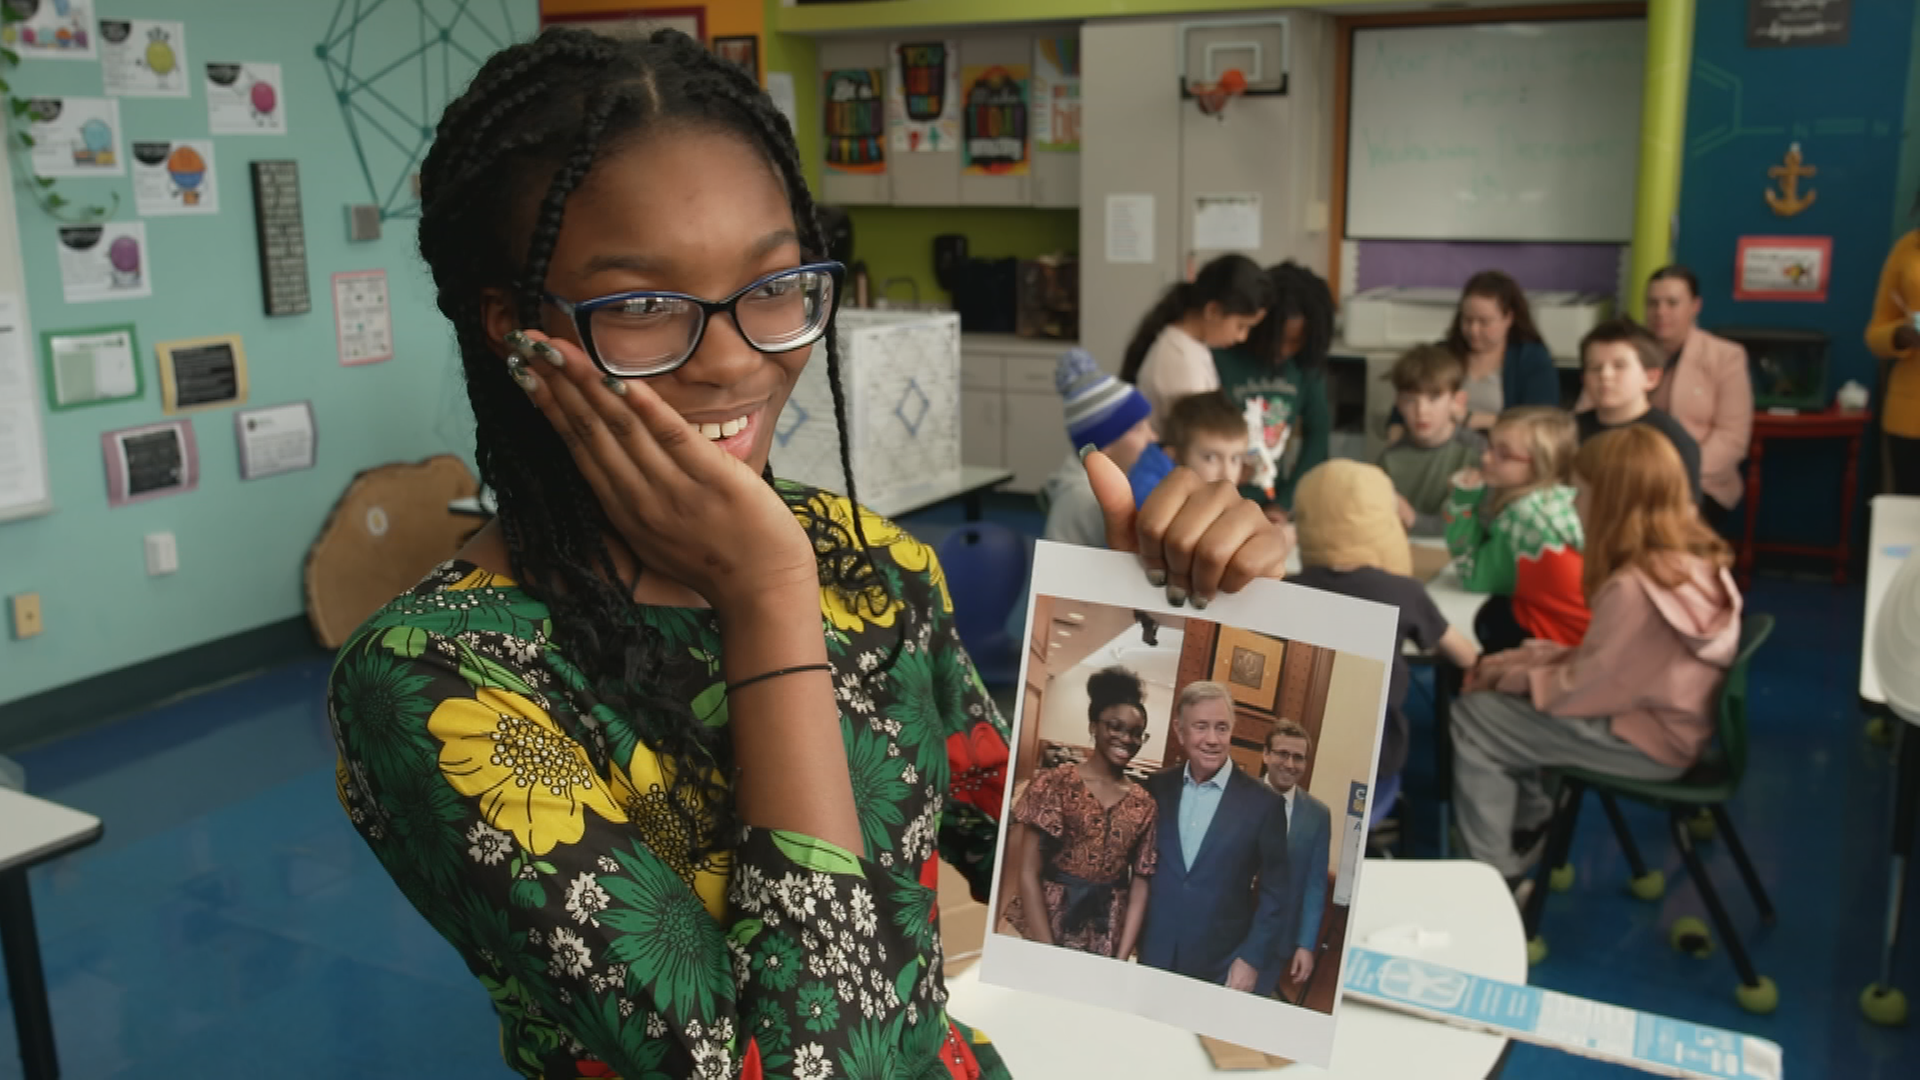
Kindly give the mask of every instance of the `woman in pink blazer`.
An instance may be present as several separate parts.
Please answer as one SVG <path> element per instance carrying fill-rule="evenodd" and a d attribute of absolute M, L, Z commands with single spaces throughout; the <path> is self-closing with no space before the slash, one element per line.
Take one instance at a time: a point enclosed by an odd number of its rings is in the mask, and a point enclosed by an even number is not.
<path fill-rule="evenodd" d="M 1702 306 L 1696 277 L 1690 269 L 1676 264 L 1660 268 L 1649 278 L 1646 294 L 1646 326 L 1670 359 L 1650 397 L 1651 403 L 1677 420 L 1698 443 L 1701 457 L 1702 509 L 1709 522 L 1719 531 L 1744 491 L 1741 466 L 1746 457 L 1752 430 L 1753 398 L 1746 350 L 1740 345 L 1700 329 L 1696 324 Z M 1592 407 L 1583 395 L 1575 411 Z"/>

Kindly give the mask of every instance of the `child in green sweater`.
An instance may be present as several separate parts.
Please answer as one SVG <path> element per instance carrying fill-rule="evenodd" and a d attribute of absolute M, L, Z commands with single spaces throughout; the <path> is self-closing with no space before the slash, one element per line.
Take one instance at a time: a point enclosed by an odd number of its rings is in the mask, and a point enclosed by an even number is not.
<path fill-rule="evenodd" d="M 1388 377 L 1394 387 L 1396 408 L 1405 425 L 1401 437 L 1383 451 L 1377 463 L 1388 475 L 1397 491 L 1400 520 L 1412 536 L 1441 536 L 1445 527 L 1443 515 L 1452 476 L 1480 461 L 1485 440 L 1463 422 L 1467 414 L 1464 363 L 1450 350 L 1437 344 L 1411 348 L 1397 360 Z"/>
<path fill-rule="evenodd" d="M 1275 298 L 1266 318 L 1256 325 L 1244 345 L 1216 350 L 1213 355 L 1221 386 L 1243 410 L 1253 401 L 1262 414 L 1265 450 L 1277 459 L 1278 473 L 1271 490 L 1245 485 L 1241 494 L 1262 504 L 1271 520 L 1285 521 L 1297 479 L 1328 457 L 1332 421 L 1325 372 L 1332 335 L 1332 296 L 1325 281 L 1297 263 L 1285 262 L 1266 270 Z"/>

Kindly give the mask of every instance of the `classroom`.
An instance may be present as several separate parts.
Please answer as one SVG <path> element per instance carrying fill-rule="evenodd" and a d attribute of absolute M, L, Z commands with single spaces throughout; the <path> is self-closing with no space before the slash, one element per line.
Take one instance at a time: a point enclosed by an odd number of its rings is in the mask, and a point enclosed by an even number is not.
<path fill-rule="evenodd" d="M 0 85 L 9 106 L 0 217 L 0 1080 L 290 1075 L 765 1077 L 1919 1076 L 1920 905 L 1920 299 L 1920 42 L 1920 4 L 1899 0 L 10 0 L 0 4 Z"/>

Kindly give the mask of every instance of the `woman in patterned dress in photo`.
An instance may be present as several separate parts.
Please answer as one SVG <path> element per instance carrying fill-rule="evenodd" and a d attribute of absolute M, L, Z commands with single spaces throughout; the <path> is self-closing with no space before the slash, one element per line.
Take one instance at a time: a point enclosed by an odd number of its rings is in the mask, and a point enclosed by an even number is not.
<path fill-rule="evenodd" d="M 421 173 L 420 248 L 454 335 L 475 420 L 476 462 L 499 513 L 459 554 L 374 615 L 344 646 L 328 683 L 340 802 L 401 891 L 461 957 L 494 1004 L 505 1062 L 524 1078 L 1007 1077 L 993 1046 L 946 1013 L 934 859 L 949 861 L 985 896 L 1006 762 L 1005 728 L 957 638 L 946 580 L 930 549 L 845 495 L 774 479 L 769 459 L 780 412 L 820 342 L 845 466 L 847 421 L 833 320 L 844 269 L 829 261 L 789 124 L 750 76 L 673 30 L 620 40 L 562 27 L 495 54 L 444 113 Z M 1205 598 L 1276 570 L 1284 554 L 1253 531 L 1239 503 L 1175 473 L 1171 493 L 1134 513 L 1124 475 L 1098 454 L 1087 465 L 1115 538 L 1170 585 Z"/>
<path fill-rule="evenodd" d="M 1017 896 L 1008 909 L 1008 920 L 1026 939 L 1120 959 L 1131 957 L 1144 922 L 1149 881 L 1157 862 L 1156 831 L 1157 809 L 1154 799 L 1123 771 L 1145 744 L 1147 721 L 1140 677 L 1122 667 L 1109 667 L 1088 678 L 1089 726 L 1093 747 L 1086 760 L 1043 770 L 1029 782 L 1013 806 L 1013 819 L 1024 836 L 1017 836 Z M 1045 919 L 1032 918 L 1034 911 L 1045 911 Z"/>

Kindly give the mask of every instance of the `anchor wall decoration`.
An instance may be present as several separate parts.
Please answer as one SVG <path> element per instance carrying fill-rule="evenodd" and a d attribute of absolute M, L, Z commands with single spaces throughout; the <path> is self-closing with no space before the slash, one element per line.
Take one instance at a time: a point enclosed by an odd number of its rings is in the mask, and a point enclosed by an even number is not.
<path fill-rule="evenodd" d="M 1783 164 L 1770 167 L 1767 174 L 1779 181 L 1779 191 L 1769 188 L 1764 191 L 1765 199 L 1777 216 L 1788 217 L 1799 214 L 1813 204 L 1817 197 L 1817 190 L 1809 189 L 1802 195 L 1799 190 L 1800 177 L 1811 177 L 1817 173 L 1817 168 L 1804 164 L 1798 142 L 1789 145 Z"/>

